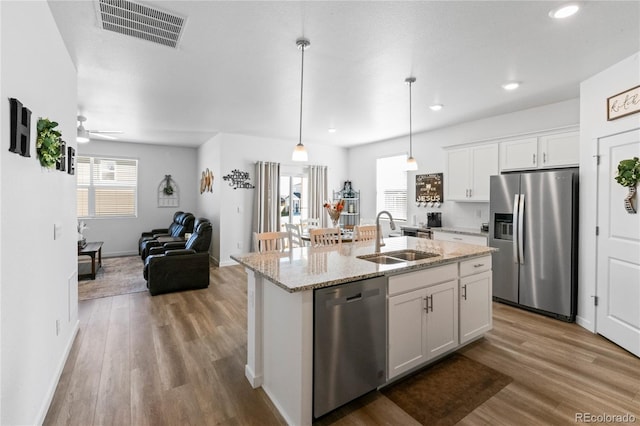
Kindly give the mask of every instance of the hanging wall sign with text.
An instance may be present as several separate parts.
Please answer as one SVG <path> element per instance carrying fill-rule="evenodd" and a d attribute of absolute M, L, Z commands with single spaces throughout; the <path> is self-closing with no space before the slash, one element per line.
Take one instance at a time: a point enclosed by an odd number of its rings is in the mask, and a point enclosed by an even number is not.
<path fill-rule="evenodd" d="M 629 115 L 640 112 L 640 86 L 635 87 L 608 98 L 607 101 L 607 120 L 610 121 Z"/>
<path fill-rule="evenodd" d="M 433 202 L 437 202 L 441 203 L 444 201 L 443 192 L 443 173 L 434 173 L 432 174 L 428 174 L 416 175 L 416 202 L 420 203 Z"/>

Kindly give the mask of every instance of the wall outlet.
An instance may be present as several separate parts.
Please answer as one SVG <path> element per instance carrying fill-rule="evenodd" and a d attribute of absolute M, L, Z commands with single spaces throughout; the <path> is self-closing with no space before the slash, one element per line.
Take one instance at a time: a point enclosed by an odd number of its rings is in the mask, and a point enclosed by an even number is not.
<path fill-rule="evenodd" d="M 60 331 L 60 320 L 58 319 L 57 318 L 55 323 L 56 325 L 56 336 L 58 336 Z"/>
<path fill-rule="evenodd" d="M 237 247 L 238 249 L 242 249 L 243 247 L 243 246 L 242 242 L 237 242 Z"/>

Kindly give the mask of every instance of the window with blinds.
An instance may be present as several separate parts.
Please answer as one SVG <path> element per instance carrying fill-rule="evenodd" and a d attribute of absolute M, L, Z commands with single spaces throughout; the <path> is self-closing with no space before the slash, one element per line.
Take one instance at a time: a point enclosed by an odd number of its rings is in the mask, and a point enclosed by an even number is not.
<path fill-rule="evenodd" d="M 391 213 L 394 219 L 403 220 L 407 220 L 407 188 L 406 155 L 387 157 L 377 159 L 376 168 L 376 203 L 377 211 L 387 210 Z"/>
<path fill-rule="evenodd" d="M 137 213 L 137 160 L 76 156 L 77 193 L 77 214 L 79 218 L 104 217 L 135 217 Z"/>

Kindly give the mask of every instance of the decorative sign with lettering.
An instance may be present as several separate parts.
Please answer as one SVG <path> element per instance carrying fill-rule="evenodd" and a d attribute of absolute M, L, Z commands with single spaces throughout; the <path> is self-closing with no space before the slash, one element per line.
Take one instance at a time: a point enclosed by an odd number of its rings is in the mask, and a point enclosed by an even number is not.
<path fill-rule="evenodd" d="M 24 107 L 20 101 L 14 98 L 9 98 L 10 106 L 10 146 L 9 151 L 19 154 L 25 157 L 30 157 L 30 134 L 31 112 L 28 108 Z"/>
<path fill-rule="evenodd" d="M 443 173 L 435 173 L 433 174 L 416 175 L 416 203 L 438 202 L 441 203 L 444 201 L 443 194 Z"/>
<path fill-rule="evenodd" d="M 635 87 L 615 95 L 607 99 L 607 120 L 610 121 L 632 114 L 640 112 L 640 86 Z"/>

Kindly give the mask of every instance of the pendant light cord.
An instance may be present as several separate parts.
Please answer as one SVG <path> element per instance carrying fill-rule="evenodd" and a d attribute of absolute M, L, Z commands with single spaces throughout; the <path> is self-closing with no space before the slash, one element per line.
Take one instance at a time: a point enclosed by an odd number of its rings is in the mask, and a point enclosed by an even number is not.
<path fill-rule="evenodd" d="M 305 45 L 304 43 L 300 45 L 300 46 L 302 53 L 301 77 L 300 104 L 300 108 L 299 131 L 299 144 L 302 144 L 302 117 L 303 111 L 302 113 L 303 103 L 303 91 L 304 69 L 304 59 Z"/>
<path fill-rule="evenodd" d="M 410 80 L 409 85 L 410 104 L 409 107 L 410 111 L 409 118 L 409 124 L 410 132 L 409 136 L 410 140 L 410 158 L 412 158 L 412 107 L 412 83 Z"/>

